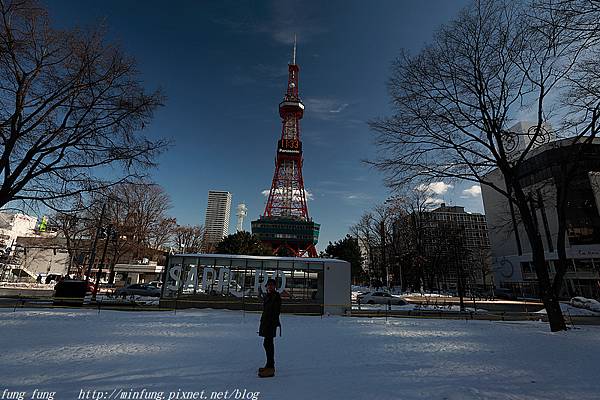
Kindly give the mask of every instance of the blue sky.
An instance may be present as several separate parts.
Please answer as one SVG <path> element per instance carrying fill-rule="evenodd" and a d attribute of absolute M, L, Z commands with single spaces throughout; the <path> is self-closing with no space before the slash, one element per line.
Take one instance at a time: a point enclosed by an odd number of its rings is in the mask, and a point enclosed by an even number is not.
<path fill-rule="evenodd" d="M 322 224 L 320 248 L 344 235 L 361 214 L 389 196 L 381 175 L 360 161 L 375 155 L 367 120 L 390 113 L 386 84 L 391 62 L 404 49 L 416 52 L 430 39 L 439 25 L 452 19 L 467 2 L 462 0 L 396 1 L 276 1 L 270 2 L 248 1 L 84 1 L 50 1 L 46 3 L 56 25 L 66 27 L 104 23 L 109 39 L 117 41 L 136 60 L 144 82 L 149 89 L 161 88 L 167 96 L 166 106 L 159 110 L 149 130 L 149 135 L 173 138 L 174 146 L 160 158 L 160 168 L 150 172 L 152 179 L 163 186 L 172 198 L 172 214 L 182 225 L 203 223 L 208 189 L 227 190 L 233 193 L 233 207 L 243 200 L 249 208 L 245 228 L 263 212 L 266 198 L 260 192 L 269 188 L 273 173 L 276 143 L 281 129 L 277 106 L 283 97 L 294 33 L 299 37 L 297 62 L 300 67 L 300 94 L 307 108 L 301 126 L 304 154 L 304 177 L 306 188 L 313 195 L 308 205 L 311 218 Z M 471 185 L 447 185 L 439 182 L 431 191 L 433 198 L 451 204 L 464 205 L 468 211 L 482 212 L 482 204 L 476 188 L 465 192 Z M 235 217 L 232 212 L 231 231 L 235 226 Z"/>

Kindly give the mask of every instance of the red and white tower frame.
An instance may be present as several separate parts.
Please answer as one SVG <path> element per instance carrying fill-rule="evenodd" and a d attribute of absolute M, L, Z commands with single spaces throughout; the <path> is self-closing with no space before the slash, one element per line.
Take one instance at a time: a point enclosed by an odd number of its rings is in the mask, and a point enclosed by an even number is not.
<path fill-rule="evenodd" d="M 288 67 L 288 84 L 284 99 L 279 105 L 279 113 L 282 119 L 282 128 L 281 137 L 278 143 L 274 174 L 270 191 L 264 213 L 265 216 L 275 216 L 297 218 L 308 222 L 309 218 L 302 172 L 303 159 L 302 154 L 302 143 L 300 139 L 300 120 L 303 116 L 304 106 L 299 97 L 298 77 L 299 68 L 296 62 L 296 44 L 294 44 L 292 61 Z"/>
<path fill-rule="evenodd" d="M 309 216 L 302 172 L 303 160 L 302 143 L 300 137 L 300 122 L 304 112 L 304 106 L 299 96 L 299 68 L 296 62 L 296 44 L 294 44 L 292 60 L 288 67 L 288 82 L 286 92 L 283 100 L 279 105 L 279 113 L 282 120 L 282 127 L 281 136 L 278 142 L 275 163 L 275 170 L 264 213 L 259 219 L 251 222 L 253 234 L 257 235 L 261 241 L 268 244 L 276 255 L 288 254 L 286 255 L 317 257 L 316 247 L 320 230 L 320 224 L 314 222 Z"/>

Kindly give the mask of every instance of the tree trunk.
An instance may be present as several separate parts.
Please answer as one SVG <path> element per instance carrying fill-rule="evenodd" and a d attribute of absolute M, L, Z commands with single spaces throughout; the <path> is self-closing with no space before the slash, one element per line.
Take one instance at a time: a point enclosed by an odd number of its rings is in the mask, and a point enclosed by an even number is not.
<path fill-rule="evenodd" d="M 513 184 L 515 198 L 521 217 L 522 222 L 526 231 L 531 248 L 532 254 L 532 261 L 536 271 L 540 293 L 540 297 L 545 307 L 551 331 L 553 332 L 565 330 L 567 329 L 557 297 L 553 291 L 545 258 L 543 243 L 537 224 L 535 222 L 535 208 L 531 207 L 521 187 L 517 184 Z"/>
<path fill-rule="evenodd" d="M 559 218 L 558 230 L 557 239 L 557 249 L 558 259 L 555 265 L 556 272 L 552 286 L 552 289 L 556 297 L 560 296 L 561 291 L 564 277 L 566 273 L 568 265 L 568 261 L 566 253 L 566 247 L 565 243 L 566 237 L 566 224 L 562 221 L 560 215 Z"/>
<path fill-rule="evenodd" d="M 457 271 L 457 279 L 458 277 L 457 284 L 457 289 L 459 297 L 460 307 L 460 311 L 463 312 L 465 311 L 464 296 L 464 286 L 462 272 L 462 268 L 458 266 Z"/>

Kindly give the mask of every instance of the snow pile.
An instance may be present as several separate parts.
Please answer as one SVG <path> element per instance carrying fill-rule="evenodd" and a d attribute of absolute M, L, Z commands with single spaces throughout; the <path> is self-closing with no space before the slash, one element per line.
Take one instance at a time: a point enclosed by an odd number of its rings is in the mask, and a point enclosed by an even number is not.
<path fill-rule="evenodd" d="M 140 295 L 126 296 L 124 299 L 122 296 L 104 295 L 97 295 L 97 302 L 102 304 L 113 305 L 159 305 L 159 297 L 141 296 Z"/>
<path fill-rule="evenodd" d="M 460 312 L 460 305 L 453 304 L 451 305 L 430 305 L 420 304 L 415 305 L 415 310 L 434 311 L 443 311 Z M 482 312 L 487 313 L 488 311 L 483 309 L 477 308 L 477 309 L 470 307 L 465 307 L 465 312 Z"/>
<path fill-rule="evenodd" d="M 441 305 L 431 304 L 409 304 L 405 305 L 391 305 L 391 311 L 422 311 L 445 312 L 460 312 L 460 306 L 456 304 Z M 352 309 L 364 311 L 376 310 L 385 311 L 388 307 L 387 305 L 379 304 L 361 304 L 359 309 L 358 305 L 353 305 Z M 468 312 L 487 313 L 488 310 L 477 308 L 477 310 L 471 307 L 465 307 L 465 311 Z"/>
<path fill-rule="evenodd" d="M 586 297 L 575 297 L 570 300 L 570 305 L 574 307 L 579 308 L 585 309 L 599 313 L 600 313 L 600 304 L 597 300 L 585 298 Z"/>
<path fill-rule="evenodd" d="M 54 290 L 55 283 L 48 284 L 33 282 L 0 282 L 0 288 L 23 289 L 29 289 L 50 290 Z"/>
<path fill-rule="evenodd" d="M 600 314 L 590 310 L 573 306 L 567 303 L 560 303 L 560 305 L 563 315 L 580 316 L 599 316 Z M 539 311 L 535 312 L 541 314 L 547 314 L 545 307 Z"/>
<path fill-rule="evenodd" d="M 406 292 L 405 295 L 411 297 L 452 297 L 451 295 L 442 293 L 438 293 L 418 292 Z"/>
<path fill-rule="evenodd" d="M 390 291 L 385 287 L 378 288 L 366 286 L 353 285 L 351 286 L 352 296 L 352 300 L 356 300 L 357 295 L 361 293 L 372 292 L 386 292 L 391 294 L 407 296 L 408 297 L 452 297 L 451 295 L 442 293 L 422 292 L 403 292 L 400 287 L 392 287 Z"/>
<path fill-rule="evenodd" d="M 199 310 L 179 310 L 175 312 L 135 312 L 86 309 L 16 309 L 0 309 L 0 332 L 6 345 L 0 359 L 1 382 L 3 387 L 28 393 L 27 400 L 33 391 L 56 391 L 55 399 L 78 399 L 82 389 L 111 394 L 115 391 L 164 391 L 166 400 L 170 391 L 192 392 L 204 390 L 208 393 L 236 389 L 260 393 L 257 400 L 333 399 L 400 399 L 404 400 L 461 399 L 513 400 L 518 399 L 598 399 L 597 363 L 600 358 L 600 326 L 588 326 L 566 332 L 550 333 L 547 323 L 533 322 L 505 323 L 501 322 L 427 319 L 393 319 L 342 317 L 318 317 L 282 315 L 283 336 L 275 339 L 276 375 L 274 379 L 261 379 L 256 376 L 257 368 L 264 365 L 262 342 L 256 332 L 261 314 L 237 311 Z"/>

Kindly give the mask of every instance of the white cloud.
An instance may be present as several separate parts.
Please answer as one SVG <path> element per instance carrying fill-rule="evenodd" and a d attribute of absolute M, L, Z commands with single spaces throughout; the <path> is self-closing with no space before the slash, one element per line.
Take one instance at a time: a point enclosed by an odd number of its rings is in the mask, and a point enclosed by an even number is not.
<path fill-rule="evenodd" d="M 429 197 L 425 199 L 425 204 L 428 205 L 439 205 L 445 202 L 444 201 L 444 200 L 439 198 Z"/>
<path fill-rule="evenodd" d="M 473 185 L 469 188 L 462 191 L 463 195 L 462 198 L 466 198 L 470 197 L 474 198 L 482 196 L 481 195 L 481 186 L 479 185 Z"/>
<path fill-rule="evenodd" d="M 373 196 L 369 194 L 358 192 L 352 193 L 354 192 L 344 192 L 343 196 L 342 197 L 343 199 L 352 202 L 364 202 L 373 200 Z"/>
<path fill-rule="evenodd" d="M 307 112 L 309 112 L 318 118 L 325 120 L 333 119 L 338 114 L 345 110 L 351 104 L 330 98 L 316 98 L 306 98 L 305 100 Z"/>
<path fill-rule="evenodd" d="M 343 103 L 338 107 L 334 109 L 329 110 L 330 113 L 338 113 L 342 111 L 347 107 L 350 105 L 347 103 Z"/>
<path fill-rule="evenodd" d="M 416 190 L 426 194 L 442 195 L 448 192 L 448 190 L 453 188 L 454 186 L 441 181 L 437 182 L 433 182 L 428 184 L 422 184 L 416 187 Z"/>

